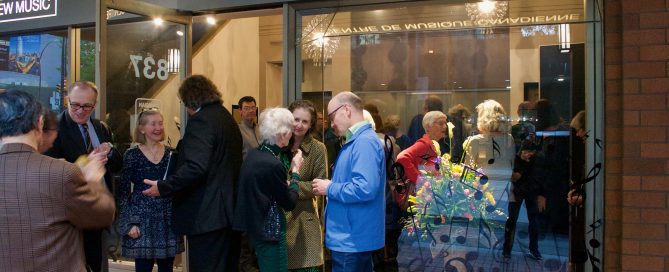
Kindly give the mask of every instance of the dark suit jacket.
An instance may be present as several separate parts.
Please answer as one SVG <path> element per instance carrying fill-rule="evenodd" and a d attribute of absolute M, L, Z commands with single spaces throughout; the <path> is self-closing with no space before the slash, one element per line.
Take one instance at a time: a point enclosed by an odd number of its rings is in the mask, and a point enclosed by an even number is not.
<path fill-rule="evenodd" d="M 178 157 L 175 172 L 166 180 L 158 181 L 158 188 L 162 197 L 172 197 L 173 216 L 172 225 L 175 233 L 181 235 L 191 235 L 200 234 L 232 226 L 235 198 L 236 185 L 238 180 L 242 161 L 242 150 L 243 142 L 238 126 L 227 109 L 218 103 L 205 105 L 188 120 L 184 136 L 177 147 Z"/>
<path fill-rule="evenodd" d="M 67 162 L 42 155 L 30 146 L 18 143 L 10 143 L 0 147 L 0 203 L 0 271 L 85 271 L 81 229 L 88 228 L 98 228 L 110 225 L 114 218 L 115 205 L 113 198 L 100 182 L 86 182 L 77 166 Z"/>
<path fill-rule="evenodd" d="M 59 115 L 58 135 L 51 149 L 44 154 L 54 158 L 63 158 L 67 161 L 73 163 L 83 154 L 87 154 L 86 147 L 84 143 L 84 139 L 77 124 L 70 117 L 66 110 Z M 112 185 L 113 175 L 121 170 L 123 164 L 121 155 L 116 148 L 113 148 L 106 166 L 105 181 L 109 190 L 113 189 Z M 97 119 L 91 119 L 95 131 L 100 143 L 107 142 L 112 142 L 112 134 L 109 128 Z"/>

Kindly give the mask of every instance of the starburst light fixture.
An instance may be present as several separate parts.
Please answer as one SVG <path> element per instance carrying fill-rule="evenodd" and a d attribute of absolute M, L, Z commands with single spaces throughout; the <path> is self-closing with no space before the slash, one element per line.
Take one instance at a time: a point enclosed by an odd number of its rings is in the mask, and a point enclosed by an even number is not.
<path fill-rule="evenodd" d="M 495 1 L 486 0 L 476 3 L 466 3 L 465 6 L 467 14 L 472 21 L 502 19 L 507 15 L 508 9 L 508 2 L 504 1 Z"/>
<path fill-rule="evenodd" d="M 322 14 L 324 15 L 316 15 L 303 29 L 301 40 L 302 45 L 308 57 L 312 59 L 314 66 L 320 66 L 333 56 L 335 51 L 339 47 L 340 37 L 331 37 L 332 31 L 329 29 L 330 21 L 334 15 Z"/>
<path fill-rule="evenodd" d="M 535 25 L 533 26 L 529 26 L 521 27 L 521 34 L 523 37 L 527 37 L 539 35 L 549 36 L 550 35 L 556 35 L 557 33 L 557 26 L 553 25 Z"/>
<path fill-rule="evenodd" d="M 487 25 L 493 25 L 492 21 L 505 18 L 507 16 L 508 8 L 508 2 L 504 1 L 496 1 L 484 0 L 477 3 L 466 3 L 465 6 L 467 14 L 470 18 L 470 20 L 478 24 Z M 492 28 L 488 28 L 481 32 L 484 34 L 493 34 Z"/>

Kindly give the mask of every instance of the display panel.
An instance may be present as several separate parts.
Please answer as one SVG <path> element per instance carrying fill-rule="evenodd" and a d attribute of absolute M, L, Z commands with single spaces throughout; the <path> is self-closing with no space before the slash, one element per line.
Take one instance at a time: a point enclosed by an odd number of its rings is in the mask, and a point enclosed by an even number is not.
<path fill-rule="evenodd" d="M 20 89 L 26 91 L 39 98 L 39 101 L 52 110 L 59 111 L 63 108 L 63 102 L 62 87 L 66 76 L 64 56 L 64 36 L 49 34 L 34 34 L 32 35 L 21 35 L 5 37 L 0 37 L 0 89 Z"/>

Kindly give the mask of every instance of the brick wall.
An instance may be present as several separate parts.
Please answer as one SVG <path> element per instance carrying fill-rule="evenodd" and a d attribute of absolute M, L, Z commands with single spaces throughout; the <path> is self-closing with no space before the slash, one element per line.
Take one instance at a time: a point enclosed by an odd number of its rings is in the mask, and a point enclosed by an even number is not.
<path fill-rule="evenodd" d="M 606 185 L 605 202 L 606 208 L 605 265 L 605 271 L 669 271 L 669 79 L 669 0 L 605 0 L 604 5 L 605 74 L 606 132 Z"/>

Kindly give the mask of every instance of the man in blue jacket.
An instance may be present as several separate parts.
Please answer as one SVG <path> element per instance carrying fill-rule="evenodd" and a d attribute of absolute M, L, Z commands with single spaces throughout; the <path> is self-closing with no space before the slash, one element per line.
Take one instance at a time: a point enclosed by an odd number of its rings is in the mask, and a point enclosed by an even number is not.
<path fill-rule="evenodd" d="M 325 211 L 326 245 L 331 251 L 333 272 L 352 271 L 373 271 L 372 262 L 372 252 L 384 246 L 384 219 L 385 211 L 384 184 L 386 180 L 384 166 L 385 156 L 382 144 L 370 124 L 363 119 L 363 104 L 361 98 L 350 92 L 344 92 L 335 96 L 328 104 L 328 116 L 333 129 L 338 136 L 346 136 L 346 140 L 339 154 L 333 173 L 332 180 L 322 179 L 315 179 L 312 186 L 315 194 L 327 196 L 327 205 Z"/>

